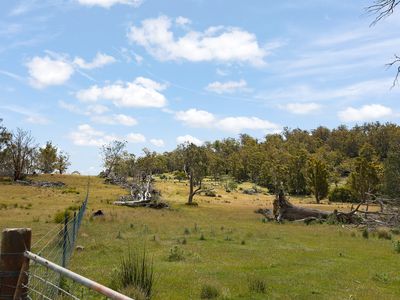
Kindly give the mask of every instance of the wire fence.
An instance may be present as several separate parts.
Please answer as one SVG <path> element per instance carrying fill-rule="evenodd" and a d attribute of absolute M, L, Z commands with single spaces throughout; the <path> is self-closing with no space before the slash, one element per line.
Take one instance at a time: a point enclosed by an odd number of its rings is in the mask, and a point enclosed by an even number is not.
<path fill-rule="evenodd" d="M 33 244 L 31 248 L 33 252 L 49 261 L 66 268 L 70 260 L 75 247 L 77 237 L 87 206 L 89 194 L 89 187 L 86 196 L 82 204 L 76 212 L 72 215 L 66 212 L 63 223 L 51 230 Z M 62 276 L 58 273 L 45 266 L 30 260 L 29 268 L 23 270 L 24 275 L 28 277 L 28 284 L 24 287 L 26 291 L 28 299 L 92 299 L 91 294 L 95 295 L 90 290 L 79 284 Z M 98 296 L 94 299 L 102 298 Z"/>

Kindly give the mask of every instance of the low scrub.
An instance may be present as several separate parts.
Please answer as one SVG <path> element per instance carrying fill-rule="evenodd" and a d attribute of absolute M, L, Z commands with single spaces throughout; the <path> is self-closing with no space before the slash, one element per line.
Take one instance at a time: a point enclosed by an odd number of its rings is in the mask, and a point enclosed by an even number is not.
<path fill-rule="evenodd" d="M 331 190 L 328 196 L 329 201 L 334 202 L 342 202 L 355 203 L 359 202 L 357 198 L 352 192 L 349 188 L 345 187 L 336 187 L 332 190 Z"/>

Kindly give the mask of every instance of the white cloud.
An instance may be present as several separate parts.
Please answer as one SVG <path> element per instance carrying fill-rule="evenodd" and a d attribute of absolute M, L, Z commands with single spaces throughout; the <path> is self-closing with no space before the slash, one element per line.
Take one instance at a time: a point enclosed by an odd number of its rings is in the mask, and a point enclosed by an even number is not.
<path fill-rule="evenodd" d="M 129 133 L 126 138 L 128 142 L 137 143 L 144 143 L 146 140 L 145 136 L 139 133 Z"/>
<path fill-rule="evenodd" d="M 345 122 L 364 121 L 373 121 L 393 116 L 394 114 L 391 108 L 378 104 L 372 104 L 368 105 L 363 105 L 362 107 L 358 108 L 349 107 L 344 110 L 339 112 L 338 116 L 340 120 Z"/>
<path fill-rule="evenodd" d="M 30 115 L 32 116 L 28 116 L 25 120 L 26 122 L 34 124 L 45 125 L 49 123 L 49 121 L 46 117 L 39 115 Z"/>
<path fill-rule="evenodd" d="M 110 100 L 117 106 L 124 107 L 155 107 L 160 108 L 166 105 L 167 101 L 164 95 L 160 93 L 162 91 L 167 87 L 150 79 L 139 77 L 131 82 L 117 82 L 113 84 L 102 87 L 95 85 L 90 87 L 90 88 L 78 91 L 76 95 L 81 101 L 94 102 L 101 99 Z"/>
<path fill-rule="evenodd" d="M 90 114 L 102 114 L 110 110 L 109 109 L 107 106 L 105 106 L 100 104 L 96 104 L 94 105 L 89 105 L 87 108 L 87 113 Z"/>
<path fill-rule="evenodd" d="M 129 116 L 122 114 L 115 114 L 111 116 L 99 115 L 98 115 L 91 117 L 91 120 L 98 123 L 112 125 L 116 125 L 133 126 L 137 124 L 137 120 Z"/>
<path fill-rule="evenodd" d="M 130 41 L 142 46 L 153 56 L 162 61 L 175 60 L 185 60 L 195 62 L 207 61 L 248 63 L 255 66 L 263 66 L 265 62 L 266 51 L 260 46 L 255 35 L 240 28 L 219 26 L 217 27 L 210 27 L 203 32 L 195 31 L 187 31 L 182 37 L 176 37 L 171 29 L 172 25 L 171 19 L 166 16 L 161 16 L 157 18 L 143 20 L 140 27 L 131 26 L 127 36 Z"/>
<path fill-rule="evenodd" d="M 101 131 L 96 130 L 87 124 L 83 124 L 78 126 L 77 130 L 69 134 L 69 137 L 75 145 L 84 146 L 94 146 L 98 147 L 118 139 L 115 135 L 108 135 Z"/>
<path fill-rule="evenodd" d="M 291 102 L 292 101 L 302 101 L 306 102 L 313 101 L 322 101 L 338 99 L 341 100 L 347 100 L 362 99 L 366 97 L 385 97 L 391 94 L 398 93 L 398 91 L 389 89 L 393 81 L 393 78 L 382 78 L 378 79 L 363 81 L 351 84 L 352 85 L 324 88 L 317 88 L 307 85 L 296 85 L 287 87 L 277 90 L 268 91 L 256 97 L 262 100 L 268 100 L 275 101 L 279 100 Z"/>
<path fill-rule="evenodd" d="M 240 133 L 246 130 L 261 130 L 265 132 L 269 132 L 273 133 L 275 132 L 279 132 L 281 127 L 277 124 L 271 122 L 267 120 L 265 120 L 255 117 L 228 117 L 220 120 L 216 123 L 216 127 L 223 130 L 234 133 Z"/>
<path fill-rule="evenodd" d="M 238 81 L 218 82 L 220 81 L 213 82 L 208 85 L 205 89 L 209 91 L 214 92 L 218 94 L 229 93 L 234 93 L 234 92 L 246 90 L 247 85 L 246 81 L 242 79 L 242 80 Z"/>
<path fill-rule="evenodd" d="M 97 53 L 95 57 L 92 62 L 86 62 L 83 58 L 77 57 L 74 59 L 73 63 L 77 65 L 79 68 L 84 69 L 91 69 L 103 67 L 103 66 L 114 63 L 116 60 L 115 58 L 106 54 L 101 53 Z"/>
<path fill-rule="evenodd" d="M 137 7 L 141 5 L 143 1 L 144 0 L 77 0 L 79 4 L 87 6 L 99 6 L 105 8 L 109 8 L 114 5 L 117 4 L 123 4 L 132 6 Z"/>
<path fill-rule="evenodd" d="M 30 82 L 33 87 L 38 88 L 43 88 L 47 86 L 54 85 L 61 85 L 68 81 L 74 72 L 73 67 L 67 62 L 63 60 L 59 59 L 53 59 L 48 56 L 42 57 L 36 56 L 30 60 L 27 64 L 28 70 L 30 77 Z"/>
<path fill-rule="evenodd" d="M 236 133 L 240 133 L 246 130 L 261 130 L 264 132 L 279 132 L 281 128 L 278 124 L 273 123 L 267 120 L 265 120 L 255 117 L 246 117 L 242 116 L 236 117 L 226 117 L 221 119 L 216 117 L 212 113 L 202 110 L 198 110 L 193 108 L 186 111 L 179 111 L 175 113 L 175 118 L 181 121 L 185 124 L 192 127 L 205 128 L 213 128 L 229 132 Z"/>
<path fill-rule="evenodd" d="M 297 102 L 295 103 L 288 103 L 284 105 L 279 105 L 279 108 L 286 110 L 294 114 L 308 114 L 316 111 L 320 109 L 321 107 L 321 105 L 313 102 L 309 103 L 301 103 Z"/>
<path fill-rule="evenodd" d="M 187 18 L 180 16 L 176 18 L 175 21 L 176 24 L 181 26 L 185 26 L 191 24 L 191 20 Z"/>
<path fill-rule="evenodd" d="M 164 144 L 164 140 L 160 139 L 152 139 L 151 138 L 150 143 L 157 147 L 164 147 L 165 143 Z"/>
<path fill-rule="evenodd" d="M 203 143 L 203 141 L 202 141 L 197 138 L 190 135 L 186 135 L 182 136 L 178 136 L 176 139 L 176 142 L 179 144 L 188 143 L 192 143 L 198 146 L 201 146 Z"/>
<path fill-rule="evenodd" d="M 215 119 L 214 115 L 206 111 L 202 110 L 192 109 L 190 109 L 186 111 L 180 111 L 176 112 L 175 117 L 178 120 L 182 121 L 187 125 L 191 126 L 192 127 L 210 127 L 214 124 Z"/>

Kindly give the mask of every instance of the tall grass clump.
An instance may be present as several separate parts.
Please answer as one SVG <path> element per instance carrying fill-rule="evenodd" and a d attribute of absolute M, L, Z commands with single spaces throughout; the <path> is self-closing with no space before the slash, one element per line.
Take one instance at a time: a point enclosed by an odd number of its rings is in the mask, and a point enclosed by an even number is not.
<path fill-rule="evenodd" d="M 214 286 L 207 284 L 202 286 L 200 296 L 201 299 L 213 299 L 218 297 L 219 296 L 219 292 L 217 288 Z"/>
<path fill-rule="evenodd" d="M 138 296 L 138 294 L 144 295 L 146 299 L 150 299 L 153 293 L 154 277 L 153 261 L 149 260 L 146 254 L 146 249 L 144 249 L 142 253 L 130 250 L 126 256 L 122 257 L 116 270 L 111 284 L 113 288 L 122 291 L 131 291 L 132 295 L 127 296 Z"/>
<path fill-rule="evenodd" d="M 265 281 L 261 279 L 258 278 L 254 278 L 249 280 L 249 290 L 252 292 L 263 294 L 265 294 L 267 289 Z"/>

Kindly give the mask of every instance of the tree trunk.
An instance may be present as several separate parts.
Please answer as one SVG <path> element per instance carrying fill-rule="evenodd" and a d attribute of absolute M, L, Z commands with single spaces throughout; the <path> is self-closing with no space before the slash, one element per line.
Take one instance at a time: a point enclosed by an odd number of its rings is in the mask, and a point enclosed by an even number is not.
<path fill-rule="evenodd" d="M 194 190 L 193 192 L 194 188 L 194 185 L 193 178 L 192 174 L 190 174 L 189 181 L 189 190 L 188 203 L 190 206 L 193 202 Z"/>
<path fill-rule="evenodd" d="M 331 214 L 328 212 L 314 209 L 306 208 L 295 206 L 288 201 L 286 199 L 283 193 L 284 192 L 280 192 L 277 198 L 273 204 L 274 209 L 273 212 L 276 220 L 280 221 L 283 220 L 287 220 L 291 221 L 304 219 L 312 217 L 312 218 L 325 219 Z"/>

